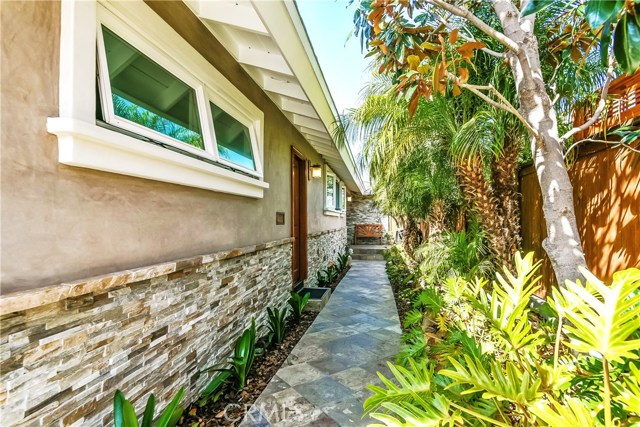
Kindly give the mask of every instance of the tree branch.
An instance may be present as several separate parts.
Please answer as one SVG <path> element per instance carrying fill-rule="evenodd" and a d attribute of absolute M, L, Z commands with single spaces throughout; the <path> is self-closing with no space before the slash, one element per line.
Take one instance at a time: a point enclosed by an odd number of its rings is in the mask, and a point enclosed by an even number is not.
<path fill-rule="evenodd" d="M 607 72 L 607 76 L 604 84 L 601 90 L 601 96 L 598 105 L 591 118 L 581 125 L 574 128 L 564 134 L 560 139 L 561 144 L 576 133 L 586 130 L 600 118 L 606 106 L 609 86 L 614 77 L 614 68 L 612 59 L 610 57 L 610 63 Z"/>
<path fill-rule="evenodd" d="M 497 52 L 486 47 L 479 49 L 490 55 L 499 58 L 503 58 L 506 56 L 504 52 Z M 468 42 L 477 42 L 477 40 L 470 35 L 464 33 L 461 31 L 466 29 L 460 28 L 459 36 L 463 39 Z M 446 26 L 449 30 L 453 30 L 454 28 L 444 17 L 438 16 L 438 18 L 442 24 Z"/>
<path fill-rule="evenodd" d="M 458 83 L 460 87 L 464 88 L 472 92 L 491 105 L 502 110 L 512 114 L 522 122 L 537 139 L 539 136 L 538 132 L 534 129 L 531 126 L 512 104 L 496 89 L 491 85 L 482 86 L 478 85 L 472 85 L 464 83 Z M 482 92 L 484 90 L 492 93 L 502 102 L 497 102 Z"/>
<path fill-rule="evenodd" d="M 586 142 L 590 142 L 601 143 L 611 145 L 615 148 L 619 147 L 623 147 L 632 151 L 636 153 L 640 154 L 640 150 L 630 146 L 629 144 L 624 143 L 620 141 L 610 141 L 587 138 L 576 142 L 569 147 L 566 152 L 563 156 L 566 159 L 571 151 L 572 150 L 579 145 Z"/>
<path fill-rule="evenodd" d="M 472 24 L 478 29 L 502 44 L 509 49 L 516 53 L 520 51 L 520 48 L 518 44 L 504 34 L 488 25 L 472 13 L 467 9 L 450 4 L 443 0 L 428 0 L 434 5 L 466 20 Z"/>

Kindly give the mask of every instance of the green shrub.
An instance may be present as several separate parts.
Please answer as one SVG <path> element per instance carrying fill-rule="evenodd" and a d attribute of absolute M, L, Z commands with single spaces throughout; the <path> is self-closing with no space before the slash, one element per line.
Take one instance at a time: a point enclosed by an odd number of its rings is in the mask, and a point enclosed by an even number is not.
<path fill-rule="evenodd" d="M 344 252 L 338 255 L 337 263 L 337 267 L 340 272 L 343 271 L 346 267 L 348 262 L 349 254 L 348 250 L 346 247 Z"/>
<path fill-rule="evenodd" d="M 119 390 L 116 391 L 114 397 L 114 408 L 113 410 L 115 427 L 138 427 L 139 425 L 143 427 L 172 427 L 177 424 L 183 412 L 183 408 L 178 405 L 183 398 L 185 391 L 182 387 L 169 404 L 161 414 L 155 423 L 153 421 L 155 413 L 155 396 L 152 394 L 148 397 L 141 424 L 138 423 L 138 419 L 133 406 L 125 397 L 123 393 Z"/>
<path fill-rule="evenodd" d="M 281 310 L 273 308 L 267 308 L 268 316 L 268 326 L 270 333 L 270 337 L 269 341 L 272 343 L 279 344 L 283 341 L 285 333 L 288 312 L 288 308 L 286 307 Z"/>
<path fill-rule="evenodd" d="M 292 290 L 290 299 L 288 301 L 289 306 L 291 307 L 293 316 L 295 321 L 299 321 L 304 310 L 311 296 L 311 292 L 307 292 L 303 295 L 297 292 L 293 291 Z"/>
<path fill-rule="evenodd" d="M 516 253 L 513 273 L 505 267 L 487 291 L 483 279 L 452 278 L 439 290 L 443 297 L 443 304 L 437 314 L 447 313 L 451 322 L 444 332 L 436 326 L 425 328 L 437 332 L 426 334 L 419 328 L 413 328 L 404 336 L 412 335 L 412 341 L 405 346 L 406 364 L 389 365 L 395 381 L 385 378 L 383 387 L 368 386 L 375 394 L 365 402 L 365 410 L 386 426 L 444 425 L 547 426 L 631 426 L 640 423 L 640 370 L 636 361 L 640 356 L 640 269 L 630 269 L 616 273 L 608 287 L 586 270 L 582 270 L 586 283 L 568 281 L 565 288 L 554 289 L 547 302 L 555 318 L 550 322 L 542 322 L 529 309 L 530 297 L 539 289 L 537 271 L 540 263 L 534 263 L 532 254 L 522 257 Z M 407 315 L 409 326 L 422 325 L 420 314 L 432 318 L 436 303 L 430 309 Z M 447 312 L 461 306 L 465 307 L 458 316 Z M 467 311 L 470 318 L 462 317 Z"/>
<path fill-rule="evenodd" d="M 217 371 L 221 373 L 212 379 L 202 393 L 200 402 L 203 406 L 210 398 L 217 399 L 217 393 L 222 387 L 227 380 L 232 379 L 237 390 L 242 390 L 246 385 L 246 380 L 258 351 L 256 344 L 256 338 L 257 332 L 255 319 L 252 319 L 250 327 L 244 330 L 242 334 L 235 343 L 234 348 L 234 352 L 226 368 L 214 367 L 205 369 L 205 372 L 212 371 Z"/>

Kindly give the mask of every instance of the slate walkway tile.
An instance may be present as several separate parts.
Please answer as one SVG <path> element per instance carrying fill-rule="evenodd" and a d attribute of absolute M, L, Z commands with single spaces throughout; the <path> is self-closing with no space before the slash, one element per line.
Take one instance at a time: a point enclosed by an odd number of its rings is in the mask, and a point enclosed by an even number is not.
<path fill-rule="evenodd" d="M 327 357 L 328 355 L 325 350 L 318 346 L 305 343 L 302 346 L 298 345 L 294 349 L 285 363 L 285 366 L 287 366 L 299 363 L 303 363 L 321 358 Z"/>
<path fill-rule="evenodd" d="M 376 421 L 367 416 L 362 418 L 364 401 L 373 394 L 365 387 L 369 384 L 381 384 L 375 372 L 380 371 L 386 376 L 391 375 L 386 360 L 392 361 L 400 348 L 400 325 L 391 288 L 381 261 L 354 261 L 353 265 L 312 325 L 293 350 L 288 358 L 255 403 L 255 407 L 240 426 L 279 427 L 321 427 L 364 426 Z M 254 415 L 251 421 L 249 415 Z"/>
<path fill-rule="evenodd" d="M 278 370 L 277 376 L 290 386 L 294 386 L 305 383 L 311 382 L 325 377 L 327 374 L 310 365 L 307 363 L 302 363 L 300 364 L 296 364 L 284 367 Z"/>
<path fill-rule="evenodd" d="M 372 422 L 369 416 L 363 417 L 364 413 L 363 406 L 363 401 L 356 397 L 352 397 L 342 401 L 331 404 L 322 408 L 323 412 L 330 414 L 331 418 L 338 422 L 339 426 L 366 426 Z"/>
<path fill-rule="evenodd" d="M 331 355 L 322 359 L 310 361 L 309 364 L 323 372 L 329 375 L 339 372 L 358 365 L 360 361 L 353 359 L 348 358 L 341 355 Z M 376 358 L 373 356 L 369 356 L 371 357 Z"/>
<path fill-rule="evenodd" d="M 294 389 L 312 403 L 319 407 L 335 402 L 343 400 L 349 397 L 353 396 L 352 390 L 344 386 L 332 378 L 328 377 L 323 378 L 318 380 L 303 384 L 294 387 Z"/>
<path fill-rule="evenodd" d="M 354 391 L 360 391 L 368 385 L 378 381 L 377 375 L 366 370 L 360 366 L 356 366 L 333 374 L 331 377 L 350 389 Z"/>

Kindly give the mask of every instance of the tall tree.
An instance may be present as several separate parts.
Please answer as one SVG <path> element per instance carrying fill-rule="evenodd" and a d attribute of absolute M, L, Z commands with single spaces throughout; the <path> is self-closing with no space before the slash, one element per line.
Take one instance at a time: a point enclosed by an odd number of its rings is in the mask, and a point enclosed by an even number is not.
<path fill-rule="evenodd" d="M 573 191 L 563 156 L 563 143 L 575 133 L 575 129 L 560 135 L 555 100 L 551 98 L 540 58 L 539 34 L 536 30 L 536 14 L 546 8 L 564 19 L 557 21 L 543 47 L 549 52 L 556 48 L 558 64 L 565 55 L 577 60 L 589 57 L 593 47 L 600 44 L 603 61 L 610 64 L 602 96 L 606 98 L 606 89 L 614 73 L 612 60 L 608 61 L 612 30 L 614 34 L 613 49 L 616 58 L 625 71 L 632 71 L 640 66 L 640 5 L 633 2 L 589 0 L 585 9 L 578 0 L 554 1 L 530 0 L 494 0 L 490 3 L 459 0 L 369 0 L 360 2 L 354 21 L 370 51 L 370 55 L 375 55 L 380 66 L 379 72 L 392 74 L 398 90 L 407 96 L 410 115 L 415 112 L 422 97 L 431 98 L 434 93 L 458 95 L 466 89 L 494 107 L 515 115 L 528 130 L 532 157 L 541 189 L 547 233 L 543 246 L 552 263 L 559 284 L 579 276 L 578 266 L 585 266 L 585 258 L 578 232 L 574 208 Z M 495 86 L 471 84 L 469 80 L 477 50 L 508 62 L 515 84 L 518 103 L 511 103 Z M 591 120 L 595 121 L 602 111 L 599 107 Z M 557 48 L 563 42 L 568 46 Z"/>

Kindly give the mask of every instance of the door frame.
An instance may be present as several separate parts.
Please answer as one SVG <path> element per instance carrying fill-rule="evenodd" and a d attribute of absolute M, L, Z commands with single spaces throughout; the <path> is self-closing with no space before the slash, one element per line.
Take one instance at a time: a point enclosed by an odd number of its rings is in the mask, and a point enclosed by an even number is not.
<path fill-rule="evenodd" d="M 299 193 L 298 197 L 300 206 L 300 222 L 299 226 L 300 242 L 300 249 L 298 262 L 300 271 L 300 280 L 303 281 L 308 277 L 308 211 L 307 203 L 308 181 L 308 159 L 292 145 L 291 150 L 291 170 L 290 174 L 291 178 L 291 205 L 290 209 L 291 215 L 291 236 L 294 237 L 294 202 L 295 198 L 294 189 L 293 172 L 294 162 L 298 162 L 299 176 Z M 300 164 L 304 165 L 300 171 Z M 294 288 L 298 283 L 293 283 Z M 293 275 L 293 264 L 291 274 Z"/>

